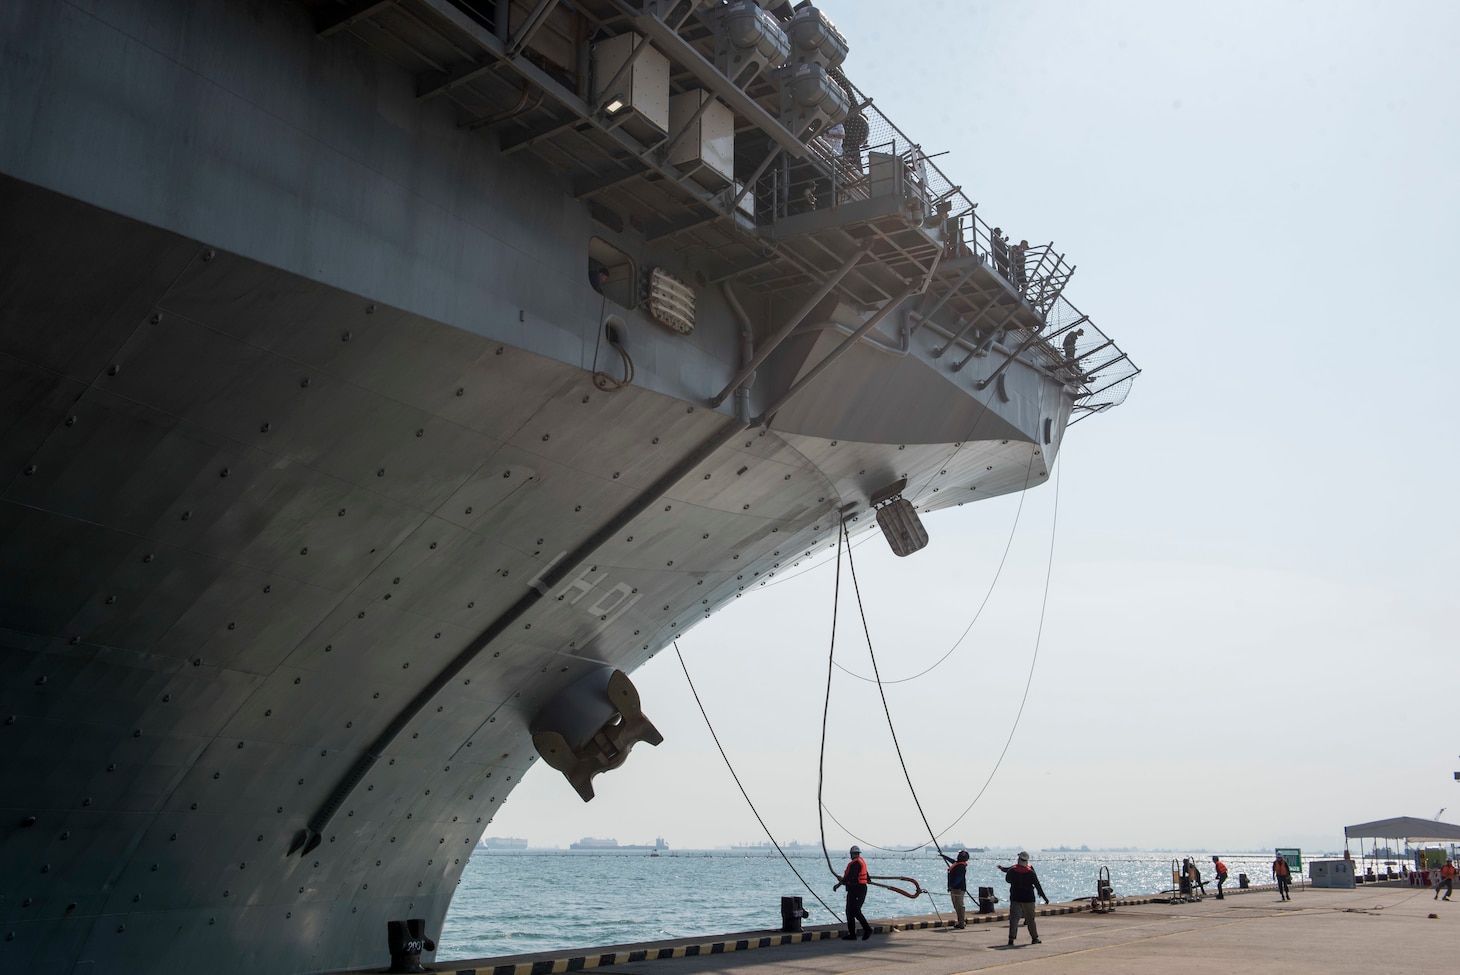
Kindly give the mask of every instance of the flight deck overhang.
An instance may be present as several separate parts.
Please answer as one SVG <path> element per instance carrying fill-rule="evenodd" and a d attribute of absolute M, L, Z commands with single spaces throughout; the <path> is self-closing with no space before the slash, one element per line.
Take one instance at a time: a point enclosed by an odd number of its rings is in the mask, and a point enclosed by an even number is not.
<path fill-rule="evenodd" d="M 413 73 L 420 102 L 450 101 L 459 127 L 494 140 L 505 155 L 531 152 L 556 171 L 595 218 L 638 238 L 646 248 L 666 245 L 694 259 L 707 286 L 726 284 L 792 306 L 830 280 L 851 253 L 868 250 L 831 288 L 839 298 L 870 312 L 912 286 L 921 297 L 914 325 L 945 337 L 938 365 L 955 374 L 990 356 L 1031 365 L 1070 389 L 1078 415 L 1103 411 L 1122 402 L 1139 370 L 1064 294 L 1075 268 L 1052 244 L 1015 243 L 979 215 L 977 204 L 939 169 L 932 156 L 882 113 L 842 70 L 847 44 L 825 16 L 810 5 L 694 0 L 516 0 L 487 4 L 456 0 L 414 0 L 341 6 L 327 0 L 300 0 L 314 12 L 320 36 L 349 35 L 371 51 Z M 730 161 L 706 159 L 713 132 L 733 131 Z"/>

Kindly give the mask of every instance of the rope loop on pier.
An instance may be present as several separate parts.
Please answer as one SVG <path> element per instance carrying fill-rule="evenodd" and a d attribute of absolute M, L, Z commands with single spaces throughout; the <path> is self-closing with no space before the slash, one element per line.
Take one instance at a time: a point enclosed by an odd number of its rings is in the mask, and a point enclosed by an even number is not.
<path fill-rule="evenodd" d="M 915 878 L 903 876 L 869 876 L 869 885 L 883 888 L 894 892 L 907 898 L 916 900 L 923 895 L 924 891 L 920 884 Z M 877 882 L 890 880 L 900 881 L 912 885 L 912 892 L 893 884 Z"/>

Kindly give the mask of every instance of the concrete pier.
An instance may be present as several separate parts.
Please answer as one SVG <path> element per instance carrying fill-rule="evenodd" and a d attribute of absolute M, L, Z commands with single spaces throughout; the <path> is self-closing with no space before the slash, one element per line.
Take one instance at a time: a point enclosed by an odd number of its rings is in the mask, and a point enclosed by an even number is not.
<path fill-rule="evenodd" d="M 830 975 L 877 970 L 892 975 L 951 975 L 1012 967 L 1031 973 L 1125 973 L 1139 975 L 1243 972 L 1324 973 L 1426 973 L 1454 970 L 1460 951 L 1460 900 L 1436 902 L 1430 889 L 1393 885 L 1364 885 L 1355 890 L 1295 889 L 1291 901 L 1280 901 L 1272 887 L 1229 892 L 1223 901 L 1210 896 L 1197 903 L 1170 904 L 1151 898 L 1120 899 L 1112 913 L 1091 913 L 1086 900 L 1044 908 L 1037 924 L 1042 943 L 1034 946 L 1022 928 L 1015 948 L 1007 947 L 1007 914 L 972 915 L 967 929 L 954 930 L 948 915 L 877 919 L 871 940 L 840 941 L 840 929 L 818 925 L 797 936 L 768 931 L 530 956 L 435 963 L 436 971 L 461 975 L 543 975 L 592 969 L 613 975 L 701 975 L 712 972 L 748 975 Z"/>

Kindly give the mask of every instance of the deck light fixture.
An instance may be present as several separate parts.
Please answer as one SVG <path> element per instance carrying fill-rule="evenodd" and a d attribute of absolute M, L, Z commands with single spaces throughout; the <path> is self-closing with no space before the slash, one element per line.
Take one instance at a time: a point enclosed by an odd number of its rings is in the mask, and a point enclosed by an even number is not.
<path fill-rule="evenodd" d="M 626 103 L 623 95 L 617 94 L 610 98 L 604 106 L 605 113 L 609 115 L 614 115 L 623 109 Z"/>

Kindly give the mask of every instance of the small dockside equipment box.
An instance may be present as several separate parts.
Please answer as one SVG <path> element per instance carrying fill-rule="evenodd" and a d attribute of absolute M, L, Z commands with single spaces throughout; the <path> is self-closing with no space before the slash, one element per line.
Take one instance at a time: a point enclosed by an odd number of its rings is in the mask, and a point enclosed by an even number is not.
<path fill-rule="evenodd" d="M 1311 885 L 1316 888 L 1346 888 L 1353 889 L 1356 885 L 1353 860 L 1316 860 L 1309 863 Z"/>

